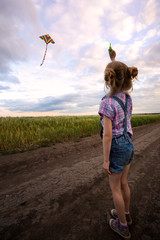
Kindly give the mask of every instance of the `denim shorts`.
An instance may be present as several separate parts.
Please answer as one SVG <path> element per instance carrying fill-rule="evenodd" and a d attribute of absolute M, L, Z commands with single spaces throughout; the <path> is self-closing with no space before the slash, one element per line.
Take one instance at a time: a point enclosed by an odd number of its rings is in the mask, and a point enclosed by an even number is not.
<path fill-rule="evenodd" d="M 123 133 L 123 135 L 112 138 L 112 141 L 110 153 L 110 171 L 116 173 L 122 173 L 126 165 L 130 164 L 134 157 L 134 147 L 131 139 L 127 133 L 126 137 Z"/>

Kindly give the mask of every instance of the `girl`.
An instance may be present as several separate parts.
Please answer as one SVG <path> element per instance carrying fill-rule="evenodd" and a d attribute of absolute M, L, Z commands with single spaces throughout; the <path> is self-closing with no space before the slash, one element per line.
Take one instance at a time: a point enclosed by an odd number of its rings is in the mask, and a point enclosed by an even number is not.
<path fill-rule="evenodd" d="M 109 174 L 109 181 L 112 192 L 113 199 L 115 208 L 110 211 L 112 217 L 109 222 L 111 229 L 116 232 L 120 235 L 125 239 L 130 239 L 131 235 L 128 227 L 132 222 L 130 214 L 130 190 L 128 184 L 127 178 L 131 162 L 133 158 L 134 154 L 134 149 L 131 137 L 133 134 L 131 126 L 132 102 L 131 96 L 127 93 L 132 87 L 132 80 L 137 77 L 138 73 L 138 69 L 135 67 L 129 67 L 123 63 L 118 61 L 115 61 L 115 57 L 111 56 L 110 51 L 109 53 L 112 61 L 107 66 L 104 73 L 105 84 L 107 88 L 111 88 L 109 94 L 103 97 L 100 106 L 99 113 L 102 118 L 103 134 L 103 146 L 104 160 L 103 167 L 105 171 Z"/>

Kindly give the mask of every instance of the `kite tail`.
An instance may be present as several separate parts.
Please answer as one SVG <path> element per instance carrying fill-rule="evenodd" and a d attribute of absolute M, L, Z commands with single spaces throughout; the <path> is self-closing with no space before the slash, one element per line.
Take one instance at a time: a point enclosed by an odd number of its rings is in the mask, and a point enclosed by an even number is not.
<path fill-rule="evenodd" d="M 44 62 L 47 50 L 48 43 L 47 45 L 46 43 L 46 48 L 44 56 L 41 64 L 39 65 L 42 66 L 43 62 Z"/>

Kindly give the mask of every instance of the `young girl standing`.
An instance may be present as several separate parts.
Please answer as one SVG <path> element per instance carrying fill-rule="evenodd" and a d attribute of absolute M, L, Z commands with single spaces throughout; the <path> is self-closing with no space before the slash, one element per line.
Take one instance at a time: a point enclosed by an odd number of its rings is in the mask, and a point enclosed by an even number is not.
<path fill-rule="evenodd" d="M 134 154 L 134 149 L 131 137 L 133 134 L 131 125 L 132 105 L 132 101 L 131 96 L 127 93 L 132 87 L 132 80 L 137 77 L 138 73 L 138 69 L 135 67 L 129 67 L 123 63 L 118 61 L 115 61 L 115 57 L 110 55 L 112 61 L 107 66 L 105 70 L 104 76 L 105 82 L 106 87 L 110 89 L 109 94 L 103 97 L 99 109 L 99 113 L 102 118 L 103 134 L 103 146 L 104 160 L 103 167 L 105 171 L 109 174 L 109 182 L 112 193 L 115 208 L 110 211 L 112 217 L 109 222 L 111 229 L 116 232 L 120 235 L 125 239 L 130 239 L 131 235 L 128 227 L 132 222 L 130 214 L 130 191 L 127 178 L 131 162 L 133 158 Z"/>

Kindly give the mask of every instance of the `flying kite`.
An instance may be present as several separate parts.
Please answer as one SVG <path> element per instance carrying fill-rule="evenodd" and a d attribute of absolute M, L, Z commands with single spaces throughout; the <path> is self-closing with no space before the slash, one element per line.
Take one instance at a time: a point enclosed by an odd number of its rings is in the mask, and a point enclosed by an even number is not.
<path fill-rule="evenodd" d="M 43 62 L 44 62 L 47 50 L 47 47 L 49 43 L 55 44 L 53 43 L 55 43 L 53 39 L 49 36 L 49 34 L 45 35 L 40 36 L 41 39 L 45 41 L 46 45 L 46 48 L 44 56 L 41 64 L 39 65 L 42 66 Z"/>

